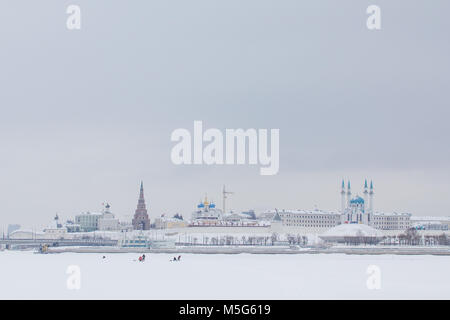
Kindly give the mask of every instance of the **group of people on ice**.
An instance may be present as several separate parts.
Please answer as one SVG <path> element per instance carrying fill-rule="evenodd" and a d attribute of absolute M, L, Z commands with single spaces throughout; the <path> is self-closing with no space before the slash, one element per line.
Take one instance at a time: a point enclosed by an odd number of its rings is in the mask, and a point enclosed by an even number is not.
<path fill-rule="evenodd" d="M 179 257 L 172 257 L 174 258 L 168 261 L 181 261 L 181 255 L 177 256 Z M 138 261 L 140 262 L 144 262 L 145 260 L 145 254 L 141 255 L 143 256 L 139 256 Z M 105 258 L 104 256 L 103 258 Z"/>

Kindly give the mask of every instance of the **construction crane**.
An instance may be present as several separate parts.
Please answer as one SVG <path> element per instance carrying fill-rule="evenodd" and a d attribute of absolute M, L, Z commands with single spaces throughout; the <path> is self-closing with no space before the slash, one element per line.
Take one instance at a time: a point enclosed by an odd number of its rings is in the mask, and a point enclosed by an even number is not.
<path fill-rule="evenodd" d="M 233 192 L 227 191 L 226 190 L 225 185 L 223 185 L 223 214 L 227 213 L 226 212 L 226 199 L 229 197 L 227 196 L 233 194 Z"/>

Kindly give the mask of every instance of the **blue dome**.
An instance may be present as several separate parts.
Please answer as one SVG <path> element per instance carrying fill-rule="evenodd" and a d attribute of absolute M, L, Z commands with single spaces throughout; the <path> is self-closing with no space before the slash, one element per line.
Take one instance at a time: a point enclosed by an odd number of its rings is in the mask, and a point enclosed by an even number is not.
<path fill-rule="evenodd" d="M 204 208 L 204 204 L 202 203 L 201 203 L 196 207 L 200 208 Z"/>
<path fill-rule="evenodd" d="M 211 208 L 215 208 L 215 204 L 213 203 L 212 203 L 208 206 Z"/>
<path fill-rule="evenodd" d="M 349 201 L 351 202 L 349 203 L 354 204 L 364 204 L 364 199 L 358 196 L 353 199 Z"/>

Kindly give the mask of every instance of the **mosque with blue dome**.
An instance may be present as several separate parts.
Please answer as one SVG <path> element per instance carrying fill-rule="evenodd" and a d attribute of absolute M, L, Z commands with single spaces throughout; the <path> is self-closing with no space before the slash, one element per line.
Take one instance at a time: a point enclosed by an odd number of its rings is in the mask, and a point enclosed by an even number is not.
<path fill-rule="evenodd" d="M 352 194 L 350 181 L 348 181 L 346 191 L 344 179 L 342 182 L 341 193 L 341 203 L 342 223 L 354 223 L 365 224 L 370 225 L 372 221 L 373 209 L 373 195 L 374 197 L 373 183 L 371 180 L 369 189 L 367 178 L 364 183 L 363 198 L 357 194 L 354 198 Z"/>

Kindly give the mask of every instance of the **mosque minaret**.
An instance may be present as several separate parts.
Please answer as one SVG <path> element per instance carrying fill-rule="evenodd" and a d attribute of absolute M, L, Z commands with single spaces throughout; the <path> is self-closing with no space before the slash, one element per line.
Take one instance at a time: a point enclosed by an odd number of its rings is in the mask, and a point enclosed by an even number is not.
<path fill-rule="evenodd" d="M 348 181 L 347 192 L 347 207 L 351 206 L 350 205 L 351 197 L 351 190 L 350 181 Z"/>
<path fill-rule="evenodd" d="M 364 186 L 364 190 L 363 194 L 364 202 L 366 205 L 369 203 L 368 198 L 368 194 L 369 194 L 368 190 L 368 186 L 367 179 L 365 179 Z"/>
<path fill-rule="evenodd" d="M 345 184 L 344 180 L 342 180 L 341 195 L 341 213 L 344 213 L 346 206 L 346 201 L 345 194 L 346 196 L 345 188 Z"/>

